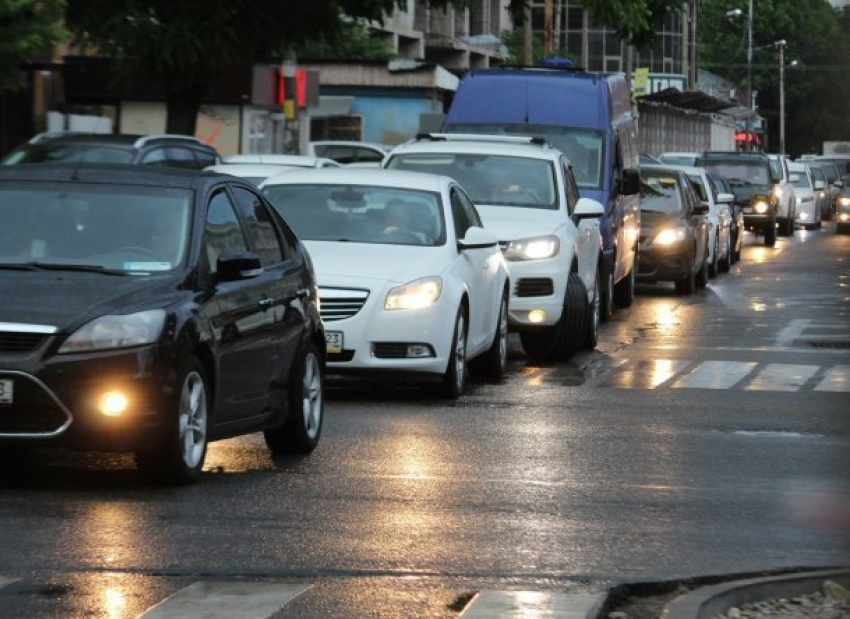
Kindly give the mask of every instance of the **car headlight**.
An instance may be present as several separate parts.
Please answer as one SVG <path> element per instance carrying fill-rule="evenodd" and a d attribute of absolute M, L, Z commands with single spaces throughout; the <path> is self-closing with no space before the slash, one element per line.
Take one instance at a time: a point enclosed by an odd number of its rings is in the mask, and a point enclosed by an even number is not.
<path fill-rule="evenodd" d="M 681 227 L 677 228 L 669 228 L 661 230 L 655 237 L 653 241 L 653 245 L 658 245 L 665 246 L 670 245 L 684 241 L 687 235 L 686 229 Z"/>
<path fill-rule="evenodd" d="M 384 308 L 389 311 L 397 310 L 422 309 L 433 304 L 439 299 L 442 288 L 442 280 L 438 277 L 426 277 L 403 285 L 390 290 L 387 295 Z"/>
<path fill-rule="evenodd" d="M 157 341 L 162 331 L 166 315 L 163 310 L 157 309 L 126 315 L 106 315 L 95 319 L 80 328 L 67 339 L 59 349 L 58 353 L 76 353 L 101 350 L 124 348 L 151 344 Z"/>
<path fill-rule="evenodd" d="M 773 194 L 777 199 L 781 199 L 783 194 L 783 188 L 780 186 L 775 186 L 773 190 Z"/>
<path fill-rule="evenodd" d="M 753 206 L 755 212 L 759 214 L 763 214 L 767 212 L 769 208 L 769 204 L 764 200 L 757 200 Z"/>
<path fill-rule="evenodd" d="M 506 260 L 516 261 L 545 259 L 555 256 L 559 250 L 559 241 L 557 237 L 549 235 L 550 236 L 535 237 L 511 241 L 505 251 L 504 256 Z"/>
<path fill-rule="evenodd" d="M 850 197 L 840 197 L 838 203 L 842 206 L 850 206 Z"/>

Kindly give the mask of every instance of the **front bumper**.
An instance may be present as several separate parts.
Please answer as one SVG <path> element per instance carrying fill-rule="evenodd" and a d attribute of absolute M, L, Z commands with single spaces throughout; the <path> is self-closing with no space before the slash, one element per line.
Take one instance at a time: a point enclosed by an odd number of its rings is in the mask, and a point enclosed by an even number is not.
<path fill-rule="evenodd" d="M 563 310 L 569 267 L 556 257 L 551 259 L 507 262 L 511 287 L 509 302 L 509 324 L 512 329 L 526 330 L 530 328 L 545 327 L 557 324 L 561 317 Z"/>
<path fill-rule="evenodd" d="M 689 268 L 693 259 L 689 248 L 692 241 L 686 240 L 667 246 L 658 246 L 650 244 L 642 235 L 640 250 L 640 258 L 636 275 L 638 281 L 650 283 L 681 280 L 689 274 Z M 654 233 L 649 233 L 648 237 L 651 238 Z"/>

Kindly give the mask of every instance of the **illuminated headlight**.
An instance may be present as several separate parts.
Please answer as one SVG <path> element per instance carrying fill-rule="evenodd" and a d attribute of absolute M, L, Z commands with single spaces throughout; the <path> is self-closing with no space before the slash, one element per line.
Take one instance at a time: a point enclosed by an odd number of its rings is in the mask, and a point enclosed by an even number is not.
<path fill-rule="evenodd" d="M 850 206 L 850 197 L 842 197 L 838 199 L 838 204 L 845 207 Z"/>
<path fill-rule="evenodd" d="M 842 223 L 850 221 L 850 214 L 846 213 L 840 213 L 839 215 L 839 219 Z"/>
<path fill-rule="evenodd" d="M 127 409 L 129 405 L 129 401 L 126 395 L 119 391 L 108 391 L 101 396 L 99 404 L 100 412 L 105 415 L 114 417 L 123 414 Z"/>
<path fill-rule="evenodd" d="M 559 250 L 559 242 L 557 237 L 553 236 L 542 236 L 511 241 L 504 254 L 506 260 L 516 261 L 546 259 L 556 255 Z"/>
<path fill-rule="evenodd" d="M 803 219 L 807 219 L 808 215 L 808 213 L 804 211 L 802 211 L 798 213 L 797 217 L 802 220 Z"/>
<path fill-rule="evenodd" d="M 59 353 L 76 353 L 101 350 L 124 348 L 151 344 L 157 341 L 162 331 L 166 315 L 163 310 L 158 309 L 127 315 L 105 315 L 93 320 L 79 329 L 67 339 L 59 349 Z"/>
<path fill-rule="evenodd" d="M 665 246 L 670 245 L 684 241 L 687 235 L 685 228 L 670 228 L 668 229 L 664 229 L 656 235 L 653 241 L 653 245 L 660 245 Z"/>
<path fill-rule="evenodd" d="M 755 212 L 759 214 L 763 214 L 767 212 L 769 208 L 769 206 L 767 202 L 763 200 L 759 200 L 755 202 L 753 207 Z"/>
<path fill-rule="evenodd" d="M 392 289 L 388 292 L 385 302 L 385 310 L 398 310 L 421 309 L 434 304 L 440 297 L 442 286 L 442 280 L 438 277 L 426 277 Z"/>

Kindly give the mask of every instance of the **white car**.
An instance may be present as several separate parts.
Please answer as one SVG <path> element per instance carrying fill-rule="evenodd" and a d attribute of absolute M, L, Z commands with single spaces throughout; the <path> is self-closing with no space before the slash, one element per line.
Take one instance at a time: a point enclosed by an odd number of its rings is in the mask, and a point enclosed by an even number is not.
<path fill-rule="evenodd" d="M 253 164 L 280 165 L 294 167 L 309 168 L 342 167 L 339 163 L 329 158 L 303 155 L 273 154 L 240 154 L 229 156 L 224 158 L 223 163 L 228 164 Z"/>
<path fill-rule="evenodd" d="M 446 176 L 356 168 L 294 171 L 271 177 L 259 187 L 308 248 L 317 275 L 321 314 L 327 333 L 327 374 L 368 374 L 383 379 L 389 375 L 421 382 L 436 382 L 441 396 L 456 397 L 464 391 L 469 360 L 491 377 L 500 377 L 505 372 L 508 344 L 507 310 L 509 289 L 508 272 L 495 235 L 484 228 L 474 205 L 458 183 Z"/>
<path fill-rule="evenodd" d="M 808 166 L 804 164 L 791 162 L 789 165 L 790 179 L 794 184 L 796 200 L 796 223 L 808 230 L 820 228 L 822 224 L 822 217 L 814 180 Z"/>
<path fill-rule="evenodd" d="M 778 201 L 778 208 L 776 213 L 778 234 L 782 236 L 790 236 L 794 234 L 796 215 L 797 203 L 794 185 L 791 181 L 788 166 L 790 161 L 785 155 L 777 154 L 767 154 L 770 160 L 771 174 L 775 182 L 773 191 Z"/>
<path fill-rule="evenodd" d="M 720 193 L 714 181 L 705 169 L 700 167 L 674 166 L 679 167 L 686 173 L 700 201 L 708 205 L 709 209 L 705 216 L 708 227 L 708 277 L 715 277 L 720 272 L 726 273 L 731 269 L 733 251 L 731 230 L 732 226 L 732 215 L 730 207 L 735 195 L 724 193 Z"/>
<path fill-rule="evenodd" d="M 299 169 L 301 168 L 280 165 L 260 164 L 239 164 L 231 163 L 211 166 L 206 167 L 205 170 L 210 171 L 227 174 L 243 178 L 254 185 L 259 186 L 266 178 L 285 171 Z"/>
<path fill-rule="evenodd" d="M 351 165 L 361 167 L 380 167 L 381 162 L 391 147 L 376 143 L 348 140 L 316 140 L 308 143 L 307 155 L 329 158 L 343 165 Z"/>
<path fill-rule="evenodd" d="M 582 349 L 593 349 L 596 345 L 601 314 L 600 276 L 602 245 L 598 219 L 603 213 L 602 204 L 589 199 L 580 199 L 570 162 L 565 154 L 538 138 L 453 134 L 431 134 L 395 147 L 383 162 L 384 168 L 417 170 L 448 175 L 459 181 L 475 203 L 486 227 L 497 234 L 508 265 L 512 285 L 509 308 L 511 329 L 518 331 L 525 353 L 534 360 L 567 359 Z"/>

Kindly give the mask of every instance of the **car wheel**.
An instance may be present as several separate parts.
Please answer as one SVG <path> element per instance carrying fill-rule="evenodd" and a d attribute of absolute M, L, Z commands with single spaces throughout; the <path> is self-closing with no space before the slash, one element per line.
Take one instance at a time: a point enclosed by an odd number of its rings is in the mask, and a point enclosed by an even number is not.
<path fill-rule="evenodd" d="M 701 265 L 695 275 L 695 283 L 697 288 L 703 288 L 707 285 L 708 277 L 708 270 L 709 268 L 707 259 L 707 255 L 704 255 Z"/>
<path fill-rule="evenodd" d="M 282 425 L 264 430 L 264 438 L 269 449 L 276 454 L 306 454 L 312 452 L 318 444 L 323 424 L 324 402 L 324 374 L 320 355 L 314 343 L 308 342 L 302 348 L 291 369 L 287 420 Z"/>
<path fill-rule="evenodd" d="M 588 308 L 587 332 L 584 344 L 585 350 L 593 350 L 598 344 L 599 327 L 602 319 L 602 304 L 600 299 L 599 272 L 594 281 L 594 286 L 593 295 L 589 303 Z"/>
<path fill-rule="evenodd" d="M 733 251 L 733 246 L 731 243 L 731 232 L 727 239 L 725 250 L 723 254 L 723 258 L 719 261 L 718 266 L 719 272 L 726 273 L 730 271 L 732 261 Z"/>
<path fill-rule="evenodd" d="M 169 409 L 166 413 L 167 419 L 155 444 L 138 449 L 135 453 L 135 460 L 140 470 L 162 482 L 181 484 L 186 484 L 196 481 L 201 472 L 207 449 L 209 415 L 208 411 L 207 384 L 202 365 L 197 358 L 190 356 L 181 375 L 179 391 L 169 405 Z"/>
<path fill-rule="evenodd" d="M 568 278 L 561 318 L 555 326 L 528 330 L 520 332 L 521 343 L 528 357 L 537 362 L 544 362 L 569 359 L 579 351 L 586 340 L 587 322 L 587 301 L 586 288 L 577 273 L 571 273 Z"/>
<path fill-rule="evenodd" d="M 774 247 L 776 242 L 777 232 L 775 225 L 768 225 L 764 231 L 764 242 L 765 246 L 770 247 Z"/>
<path fill-rule="evenodd" d="M 613 317 L 614 309 L 614 287 L 613 268 L 607 271 L 604 278 L 604 287 L 601 292 L 601 315 L 603 321 L 608 321 Z"/>
<path fill-rule="evenodd" d="M 508 296 L 506 291 L 501 298 L 497 326 L 493 341 L 489 349 L 477 359 L 472 362 L 473 369 L 492 379 L 501 379 L 506 372 L 508 348 Z"/>
<path fill-rule="evenodd" d="M 686 275 L 682 279 L 675 281 L 675 288 L 677 293 L 685 295 L 691 294 L 695 291 L 696 287 L 695 274 L 692 266 L 689 266 Z"/>
<path fill-rule="evenodd" d="M 463 394 L 465 388 L 467 375 L 466 348 L 467 341 L 466 316 L 462 305 L 457 314 L 447 368 L 444 374 L 438 390 L 442 397 L 454 399 Z"/>
<path fill-rule="evenodd" d="M 634 264 L 628 275 L 614 285 L 614 302 L 620 307 L 626 308 L 631 306 L 634 300 L 635 288 L 635 266 Z"/>
<path fill-rule="evenodd" d="M 708 278 L 714 278 L 718 275 L 719 254 L 720 250 L 719 243 L 719 238 L 716 234 L 714 242 L 713 258 L 711 263 L 709 263 L 708 268 Z"/>

